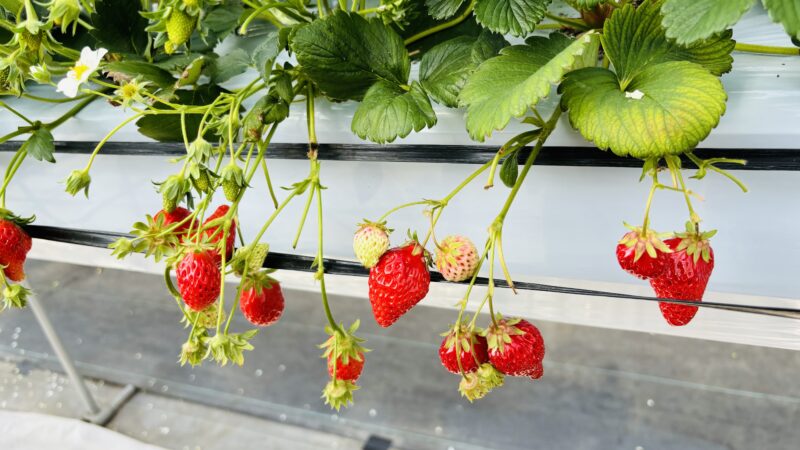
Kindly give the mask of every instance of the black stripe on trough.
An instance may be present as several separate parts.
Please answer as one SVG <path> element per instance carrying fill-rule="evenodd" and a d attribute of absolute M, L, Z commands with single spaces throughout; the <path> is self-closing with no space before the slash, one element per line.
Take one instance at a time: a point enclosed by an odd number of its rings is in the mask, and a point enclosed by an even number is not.
<path fill-rule="evenodd" d="M 800 319 L 800 309 L 752 305 L 744 305 L 705 301 L 701 303 L 680 300 L 666 299 L 644 296 L 526 282 L 514 281 L 514 285 L 517 290 L 526 290 L 612 299 L 670 303 L 739 312 L 796 319 Z M 30 225 L 25 227 L 30 236 L 34 238 L 80 245 L 105 248 L 117 238 L 130 236 L 125 234 L 112 232 L 80 230 L 46 226 Z M 314 257 L 274 252 L 270 252 L 263 266 L 276 269 L 312 272 L 316 270 L 311 268 Z M 368 276 L 368 271 L 357 262 L 344 260 L 324 258 L 325 272 L 329 274 L 356 276 Z M 431 272 L 431 280 L 435 282 L 446 282 L 438 272 Z M 478 276 L 476 285 L 488 285 L 488 278 Z M 506 280 L 496 279 L 494 284 L 499 287 L 508 288 Z"/>

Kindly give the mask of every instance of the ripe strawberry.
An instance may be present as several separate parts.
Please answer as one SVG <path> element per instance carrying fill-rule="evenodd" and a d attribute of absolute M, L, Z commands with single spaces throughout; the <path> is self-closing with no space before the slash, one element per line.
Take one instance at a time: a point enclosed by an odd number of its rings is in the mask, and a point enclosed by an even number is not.
<path fill-rule="evenodd" d="M 3 269 L 4 275 L 9 279 L 17 282 L 21 281 L 25 278 L 24 265 L 27 254 L 30 250 L 32 245 L 31 239 L 25 231 L 12 220 L 0 219 L 0 265 L 5 266 Z"/>
<path fill-rule="evenodd" d="M 714 254 L 708 239 L 714 235 L 716 231 L 700 233 L 696 230 L 695 226 L 689 223 L 686 232 L 677 235 L 678 237 L 664 241 L 673 251 L 669 256 L 664 272 L 660 276 L 649 280 L 657 297 L 701 302 L 705 290 L 714 267 Z M 660 302 L 659 306 L 664 317 L 668 323 L 674 326 L 682 326 L 688 324 L 696 314 L 699 307 Z"/>
<path fill-rule="evenodd" d="M 278 281 L 270 277 L 264 272 L 258 272 L 247 277 L 241 294 L 240 303 L 240 309 L 247 320 L 254 325 L 259 326 L 267 326 L 277 322 L 280 318 L 284 310 L 284 298 Z"/>
<path fill-rule="evenodd" d="M 502 373 L 511 376 L 523 376 L 537 379 L 541 377 L 543 373 L 542 361 L 545 354 L 545 347 L 543 339 L 538 329 L 526 320 L 520 319 L 506 319 L 498 315 L 496 328 L 493 323 L 484 333 L 487 338 L 489 361 L 494 367 Z"/>
<path fill-rule="evenodd" d="M 325 349 L 322 357 L 327 359 L 327 367 L 331 380 L 326 386 L 322 393 L 326 403 L 338 410 L 342 407 L 352 403 L 353 392 L 358 389 L 354 382 L 360 377 L 365 361 L 365 353 L 369 351 L 360 345 L 363 340 L 354 335 L 360 324 L 358 320 L 345 330 L 341 325 L 334 330 L 329 325 L 325 329 L 330 337 L 319 347 Z"/>
<path fill-rule="evenodd" d="M 459 330 L 458 357 L 456 350 L 456 333 L 455 328 L 444 334 L 445 338 L 442 342 L 439 349 L 439 357 L 444 367 L 450 372 L 456 374 L 461 373 L 459 366 L 459 358 L 464 373 L 470 373 L 476 371 L 480 365 L 488 361 L 488 345 L 485 337 L 469 330 L 466 325 L 462 325 Z"/>
<path fill-rule="evenodd" d="M 643 233 L 641 228 L 632 228 L 619 242 L 616 248 L 616 256 L 622 269 L 639 278 L 644 279 L 656 277 L 663 272 L 671 249 L 662 242 L 657 233 L 650 229 Z"/>
<path fill-rule="evenodd" d="M 430 274 L 427 267 L 426 252 L 415 240 L 402 246 L 387 251 L 370 271 L 369 280 L 369 297 L 376 322 L 382 327 L 389 327 L 427 295 L 430 283 Z"/>
<path fill-rule="evenodd" d="M 235 240 L 237 223 L 234 218 L 228 233 L 226 243 L 226 260 L 230 260 L 233 253 Z M 212 243 L 217 244 L 222 239 L 223 233 L 223 226 L 221 222 L 215 226 L 206 229 L 205 233 L 210 239 Z M 204 226 L 215 220 L 220 218 L 226 215 L 230 208 L 228 205 L 221 205 L 214 211 L 215 212 L 204 221 Z"/>
<path fill-rule="evenodd" d="M 390 230 L 386 228 L 385 222 L 379 223 L 370 222 L 365 220 L 359 227 L 354 236 L 353 243 L 354 252 L 357 258 L 365 268 L 372 268 L 377 264 L 381 256 L 388 250 L 390 242 L 389 237 Z"/>
<path fill-rule="evenodd" d="M 154 215 L 154 220 L 158 221 L 159 219 L 163 217 L 162 228 L 168 228 L 173 224 L 182 222 L 192 214 L 188 209 L 181 207 L 176 207 L 170 212 L 166 212 L 166 210 L 161 210 Z M 174 232 L 177 236 L 182 237 L 185 235 L 190 225 L 190 221 L 186 221 L 177 227 Z"/>
<path fill-rule="evenodd" d="M 446 280 L 457 282 L 463 281 L 473 276 L 478 266 L 479 256 L 476 248 L 472 241 L 466 237 L 462 236 L 447 236 L 437 245 L 435 262 L 438 270 Z"/>
<path fill-rule="evenodd" d="M 180 261 L 176 268 L 177 284 L 182 297 L 187 306 L 195 311 L 200 311 L 214 303 L 219 295 L 221 278 L 219 268 L 213 252 L 208 250 L 190 250 Z"/>
<path fill-rule="evenodd" d="M 191 16 L 176 8 L 174 8 L 167 19 L 166 24 L 166 28 L 169 46 L 165 44 L 165 49 L 168 53 L 172 53 L 178 47 L 188 41 L 194 31 L 197 21 L 197 16 Z"/>
<path fill-rule="evenodd" d="M 365 361 L 363 353 L 357 353 L 354 357 L 350 357 L 345 360 L 344 357 L 336 358 L 336 379 L 354 382 L 360 377 Z M 329 355 L 327 363 L 328 372 L 330 376 L 334 377 L 334 359 Z"/>

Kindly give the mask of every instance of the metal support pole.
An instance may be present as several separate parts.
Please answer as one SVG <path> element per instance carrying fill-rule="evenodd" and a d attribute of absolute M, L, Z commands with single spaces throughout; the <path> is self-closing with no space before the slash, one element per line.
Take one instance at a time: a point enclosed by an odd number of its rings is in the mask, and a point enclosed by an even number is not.
<path fill-rule="evenodd" d="M 62 367 L 84 403 L 88 411 L 82 418 L 87 421 L 101 426 L 107 424 L 118 410 L 122 406 L 137 392 L 137 387 L 127 384 L 106 410 L 101 410 L 94 398 L 88 390 L 84 381 L 75 366 L 72 359 L 67 352 L 48 317 L 44 306 L 33 292 L 28 298 L 28 303 L 31 307 L 33 313 L 52 349 L 56 355 Z M 29 287 L 27 281 L 24 286 Z"/>

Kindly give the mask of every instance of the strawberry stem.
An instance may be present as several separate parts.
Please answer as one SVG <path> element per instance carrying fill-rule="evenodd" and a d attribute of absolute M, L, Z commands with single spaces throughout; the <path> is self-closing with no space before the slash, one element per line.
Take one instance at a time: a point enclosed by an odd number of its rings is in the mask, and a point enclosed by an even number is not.
<path fill-rule="evenodd" d="M 652 184 L 648 196 L 645 209 L 641 235 L 646 237 L 649 224 L 649 216 L 651 207 L 655 192 L 659 187 L 660 185 L 658 181 L 657 170 L 657 160 L 654 165 L 652 176 Z"/>
<path fill-rule="evenodd" d="M 686 202 L 690 217 L 690 221 L 697 226 L 701 220 L 698 214 L 694 211 L 688 191 L 687 191 L 684 179 L 682 175 L 680 157 L 669 156 L 665 158 L 670 171 L 676 179 L 677 179 Z"/>
<path fill-rule="evenodd" d="M 322 195 L 322 188 L 317 179 L 314 188 L 317 192 L 318 235 L 317 271 L 317 276 L 320 282 L 320 288 L 321 296 L 326 317 L 331 328 L 335 331 L 346 335 L 346 332 L 338 326 L 333 317 L 329 303 L 325 283 L 325 279 L 323 253 L 323 218 Z M 315 164 L 319 165 L 319 161 L 314 161 Z"/>

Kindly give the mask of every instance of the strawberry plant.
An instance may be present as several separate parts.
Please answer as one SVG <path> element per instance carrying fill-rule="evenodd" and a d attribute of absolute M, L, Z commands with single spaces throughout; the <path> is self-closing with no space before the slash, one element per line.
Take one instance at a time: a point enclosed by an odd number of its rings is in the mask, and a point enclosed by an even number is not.
<path fill-rule="evenodd" d="M 21 142 L 6 168 L 0 193 L 0 261 L 5 307 L 22 307 L 29 292 L 20 285 L 31 241 L 23 229 L 30 221 L 6 209 L 6 189 L 26 159 L 55 163 L 53 131 L 99 100 L 125 110 L 125 117 L 97 144 L 83 167 L 74 168 L 63 181 L 68 194 L 89 196 L 95 158 L 120 129 L 133 122 L 144 137 L 184 145 L 172 176 L 153 182 L 164 207 L 132 225 L 131 236 L 114 242 L 110 248 L 121 258 L 138 251 L 164 264 L 164 281 L 189 332 L 180 352 L 181 364 L 242 362 L 258 329 L 231 330 L 236 308 L 255 327 L 276 326 L 286 306 L 280 284 L 263 266 L 269 247 L 263 239 L 275 219 L 293 202 L 304 202 L 292 246 L 297 245 L 312 207 L 316 212 L 317 250 L 313 265 L 327 322 L 323 356 L 331 379 L 322 395 L 336 409 L 350 404 L 366 359 L 356 320 L 347 328 L 335 321 L 326 291 L 323 237 L 323 165 L 320 161 L 315 110 L 318 101 L 357 103 L 350 128 L 356 136 L 381 145 L 437 125 L 435 104 L 463 110 L 467 135 L 478 143 L 515 121 L 528 127 L 499 148 L 493 157 L 442 198 L 412 201 L 390 209 L 384 216 L 357 224 L 353 245 L 355 256 L 369 271 L 369 299 L 378 325 L 390 327 L 427 295 L 434 265 L 446 280 L 467 283 L 454 326 L 446 332 L 439 353 L 446 370 L 460 375 L 459 391 L 472 402 L 503 384 L 506 376 L 538 379 L 543 375 L 544 339 L 535 325 L 494 311 L 495 272 L 515 289 L 503 249 L 504 222 L 539 154 L 557 126 L 570 126 L 601 151 L 642 160 L 642 179 L 651 182 L 641 225 L 630 226 L 615 248 L 620 267 L 638 277 L 649 280 L 658 298 L 700 302 L 713 268 L 712 236 L 691 204 L 697 195 L 687 184 L 684 163 L 695 165 L 694 179 L 720 173 L 746 191 L 745 185 L 719 165 L 745 162 L 723 158 L 700 159 L 692 150 L 710 134 L 726 110 L 727 95 L 719 77 L 732 70 L 733 50 L 798 56 L 798 48 L 774 47 L 734 42 L 730 29 L 757 0 L 384 0 L 374 1 L 220 0 L 0 0 L 0 105 L 21 124 L 0 140 Z M 485 175 L 489 189 L 498 177 L 509 190 L 479 248 L 465 235 L 436 239 L 435 227 L 448 205 L 468 184 Z M 280 193 L 272 187 L 267 159 L 273 135 L 290 114 L 306 115 L 308 175 Z M 656 232 L 649 223 L 655 192 L 675 193 L 686 201 L 688 223 L 685 233 Z M 390 248 L 390 214 L 411 207 L 421 208 L 431 224 L 421 240 L 415 232 L 399 247 Z M 275 209 L 246 243 L 238 215 L 244 197 L 260 194 Z M 796 0 L 762 0 L 769 14 L 795 41 L 800 38 L 800 8 Z M 15 106 L 29 101 L 72 104 L 62 116 L 48 123 L 26 116 Z M 659 307 L 670 325 L 688 325 L 698 307 L 664 302 Z M 488 271 L 488 289 L 470 320 L 464 316 L 480 270 Z M 225 278 L 239 277 L 232 305 L 226 299 Z M 30 92 L 33 85 L 49 87 L 57 96 L 43 98 Z M 266 178 L 267 192 L 255 193 L 251 187 L 255 176 Z M 476 321 L 487 306 L 491 321 L 482 329 Z"/>

